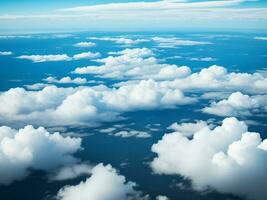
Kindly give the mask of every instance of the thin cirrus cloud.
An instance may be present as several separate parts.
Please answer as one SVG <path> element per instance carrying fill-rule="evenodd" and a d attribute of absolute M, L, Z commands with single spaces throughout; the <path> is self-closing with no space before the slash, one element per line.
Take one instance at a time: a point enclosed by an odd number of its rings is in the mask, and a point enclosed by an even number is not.
<path fill-rule="evenodd" d="M 62 54 L 38 55 L 21 55 L 16 58 L 29 60 L 36 63 L 46 62 L 50 62 L 67 61 L 76 60 L 87 59 L 91 59 L 100 57 L 101 55 L 100 53 L 86 52 L 82 52 L 84 53 L 76 54 L 71 57 L 66 54 Z"/>
<path fill-rule="evenodd" d="M 242 7 L 243 3 L 248 2 L 245 0 L 236 0 L 218 1 L 202 1 L 198 2 L 182 1 L 167 1 L 141 2 L 110 3 L 94 5 L 73 7 L 47 11 L 37 15 L 33 13 L 25 14 L 6 14 L 0 16 L 0 25 L 3 27 L 10 27 L 6 25 L 12 21 L 18 21 L 20 25 L 17 29 L 33 28 L 37 29 L 44 28 L 51 29 L 74 28 L 78 29 L 85 28 L 96 30 L 106 30 L 106 28 L 114 30 L 129 30 L 129 28 L 136 30 L 145 30 L 169 28 L 170 29 L 197 27 L 203 29 L 203 22 L 206 27 L 215 27 L 232 28 L 236 27 L 245 28 L 263 28 L 266 20 L 266 7 L 259 7 L 251 5 L 246 7 Z M 46 19 L 54 19 L 52 22 Z M 244 21 L 245 19 L 247 23 L 239 23 Z M 110 21 L 114 22 L 111 25 Z"/>
<path fill-rule="evenodd" d="M 193 134 L 192 139 L 187 138 L 183 133 L 177 132 L 164 135 L 162 139 L 152 146 L 152 151 L 157 154 L 156 158 L 152 161 L 151 166 L 154 172 L 161 174 L 174 174 L 181 175 L 191 180 L 193 189 L 200 191 L 206 191 L 209 187 L 223 193 L 232 194 L 249 199 L 258 200 L 264 200 L 266 197 L 266 181 L 267 175 L 265 170 L 267 166 L 267 140 L 262 140 L 260 134 L 255 132 L 249 132 L 247 126 L 244 122 L 240 121 L 235 118 L 227 118 L 223 120 L 222 125 L 211 129 L 207 125 Z"/>
<path fill-rule="evenodd" d="M 81 149 L 81 139 L 79 138 L 64 137 L 58 133 L 50 133 L 45 129 L 43 127 L 35 128 L 29 125 L 18 130 L 5 126 L 0 127 L 0 159 L 1 163 L 0 168 L 0 184 L 8 185 L 9 184 L 16 180 L 20 180 L 26 177 L 30 172 L 32 170 L 51 171 L 62 166 L 72 164 L 78 161 L 72 154 Z"/>

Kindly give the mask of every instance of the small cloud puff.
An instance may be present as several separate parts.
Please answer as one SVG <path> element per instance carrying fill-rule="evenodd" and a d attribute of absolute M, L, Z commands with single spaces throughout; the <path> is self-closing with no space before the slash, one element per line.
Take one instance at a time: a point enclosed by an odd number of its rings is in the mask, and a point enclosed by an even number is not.
<path fill-rule="evenodd" d="M 77 47 L 84 48 L 88 47 L 92 47 L 96 45 L 95 43 L 91 42 L 80 42 L 75 44 L 72 46 Z"/>
<path fill-rule="evenodd" d="M 0 51 L 0 56 L 8 56 L 13 54 L 13 52 L 9 51 Z"/>
<path fill-rule="evenodd" d="M 21 129 L 17 130 L 4 126 L 0 127 L 0 184 L 6 185 L 11 183 L 16 180 L 20 180 L 29 174 L 30 170 L 37 170 L 48 171 L 53 170 L 61 166 L 67 165 L 76 162 L 76 159 L 71 155 L 77 152 L 81 147 L 81 139 L 79 138 L 64 137 L 57 132 L 52 134 L 48 133 L 42 126 L 36 129 L 29 125 Z"/>
<path fill-rule="evenodd" d="M 181 175 L 192 180 L 192 185 L 195 190 L 202 191 L 212 188 L 222 193 L 229 193 L 249 199 L 261 200 L 265 200 L 267 195 L 267 175 L 266 171 L 267 163 L 267 140 L 262 140 L 259 133 L 249 132 L 245 123 L 234 118 L 225 118 L 221 126 L 211 129 L 207 126 L 194 133 L 192 139 L 185 137 L 182 133 L 176 132 L 164 135 L 160 141 L 152 146 L 152 151 L 158 155 L 152 162 L 151 167 L 156 173 L 165 174 L 176 174 Z"/>

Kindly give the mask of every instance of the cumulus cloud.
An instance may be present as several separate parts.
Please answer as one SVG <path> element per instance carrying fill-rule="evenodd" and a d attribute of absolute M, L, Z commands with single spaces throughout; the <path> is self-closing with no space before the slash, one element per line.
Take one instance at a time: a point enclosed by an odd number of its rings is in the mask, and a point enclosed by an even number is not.
<path fill-rule="evenodd" d="M 179 132 L 185 136 L 189 137 L 193 136 L 194 133 L 201 130 L 203 128 L 208 126 L 207 122 L 200 120 L 197 121 L 193 123 L 186 123 L 186 122 L 179 124 L 176 122 L 172 124 L 168 127 L 168 129 L 176 132 Z"/>
<path fill-rule="evenodd" d="M 184 77 L 190 74 L 191 72 L 190 68 L 185 66 L 179 67 L 175 65 L 164 64 L 160 64 L 158 60 L 154 56 L 153 58 L 154 53 L 150 49 L 144 48 L 137 48 L 133 49 L 126 49 L 120 52 L 115 52 L 119 56 L 110 56 L 106 58 L 96 60 L 100 63 L 104 64 L 100 66 L 92 66 L 76 68 L 73 73 L 82 74 L 95 74 L 102 77 L 106 78 L 119 79 L 145 79 L 152 78 L 158 80 L 163 80 L 174 79 L 180 77 Z"/>
<path fill-rule="evenodd" d="M 81 147 L 81 139 L 79 138 L 64 137 L 57 132 L 52 134 L 48 132 L 42 127 L 36 129 L 29 125 L 21 129 L 17 130 L 13 129 L 9 127 L 5 126 L 0 127 L 0 184 L 6 185 L 11 183 L 16 180 L 20 180 L 29 174 L 30 170 L 36 170 L 49 171 L 64 165 L 76 162 L 76 159 L 71 155 L 78 151 Z"/>
<path fill-rule="evenodd" d="M 73 55 L 72 57 L 67 55 L 68 54 L 58 54 L 52 55 L 54 54 L 48 55 L 22 55 L 17 57 L 17 58 L 22 59 L 30 60 L 30 61 L 38 63 L 43 62 L 48 62 L 65 61 L 77 60 L 84 59 L 89 59 L 96 58 L 100 56 L 100 53 L 87 52 L 83 52 L 83 53 Z"/>
<path fill-rule="evenodd" d="M 262 140 L 259 133 L 253 132 L 249 132 L 245 123 L 234 118 L 225 118 L 221 126 L 211 129 L 207 126 L 194 133 L 192 139 L 185 137 L 182 133 L 176 132 L 169 134 L 165 134 L 161 140 L 152 146 L 152 151 L 158 155 L 152 162 L 151 167 L 156 173 L 165 174 L 178 174 L 183 176 L 192 180 L 192 185 L 195 190 L 203 191 L 211 187 L 221 193 L 229 193 L 250 199 L 260 200 L 264 200 L 267 195 L 266 181 L 267 179 L 266 169 L 267 165 L 267 140 Z"/>
<path fill-rule="evenodd" d="M 50 77 L 52 76 L 48 77 L 45 79 L 43 79 L 49 83 L 53 83 L 66 84 L 72 83 L 73 84 L 83 84 L 87 83 L 87 79 L 85 78 L 76 78 L 72 79 L 69 77 L 64 77 L 60 79 L 59 80 L 54 77 Z"/>
<path fill-rule="evenodd" d="M 97 58 L 101 56 L 101 55 L 100 53 L 86 52 L 82 52 L 84 53 L 77 54 L 76 53 L 73 57 L 74 60 L 89 59 Z"/>
<path fill-rule="evenodd" d="M 93 165 L 83 163 L 81 164 L 76 164 L 68 166 L 65 166 L 61 168 L 52 174 L 51 174 L 49 179 L 52 181 L 62 181 L 76 178 L 83 175 L 87 175 L 87 176 L 91 174 L 92 166 Z"/>
<path fill-rule="evenodd" d="M 103 85 L 92 87 L 60 88 L 53 86 L 46 87 L 39 91 L 27 91 L 22 88 L 14 88 L 0 94 L 0 100 L 1 104 L 0 109 L 0 121 L 3 123 L 12 123 L 24 124 L 27 122 L 31 124 L 44 125 L 61 125 L 80 124 L 93 125 L 98 122 L 108 121 L 117 119 L 118 115 L 123 112 L 135 110 L 171 107 L 182 104 L 192 103 L 193 99 L 189 97 L 185 97 L 181 91 L 176 89 L 172 90 L 163 86 L 159 83 L 153 80 L 144 80 L 137 83 L 125 85 L 118 88 L 109 88 Z"/>
<path fill-rule="evenodd" d="M 66 186 L 59 191 L 57 197 L 61 200 L 74 200 L 72 199 L 86 200 L 90 199 L 95 200 L 139 200 L 144 199 L 140 193 L 134 190 L 136 184 L 132 182 L 127 182 L 125 176 L 121 175 L 110 165 L 105 165 L 101 164 L 96 165 L 91 171 L 92 175 L 84 181 L 80 182 L 78 185 L 72 186 Z"/>
<path fill-rule="evenodd" d="M 89 37 L 86 39 L 97 40 L 106 41 L 110 41 L 114 42 L 118 44 L 127 45 L 132 45 L 137 44 L 143 42 L 147 42 L 150 40 L 144 39 L 133 39 L 122 37 L 112 37 L 114 38 L 110 37 Z"/>
<path fill-rule="evenodd" d="M 10 51 L 0 51 L 0 56 L 5 56 L 12 55 L 14 53 Z"/>
<path fill-rule="evenodd" d="M 232 116 L 251 115 L 252 113 L 253 112 L 257 112 L 259 108 L 262 112 L 266 112 L 267 110 L 267 95 L 259 95 L 251 96 L 245 95 L 240 92 L 235 92 L 230 95 L 227 99 L 222 100 L 218 102 L 212 102 L 211 105 L 202 109 L 203 112 L 215 115 L 222 116 Z"/>
<path fill-rule="evenodd" d="M 165 48 L 174 48 L 178 46 L 189 46 L 204 45 L 211 44 L 210 42 L 202 41 L 184 40 L 179 38 L 173 37 L 172 38 L 168 37 L 153 37 L 152 40 L 157 43 L 158 47 Z"/>
<path fill-rule="evenodd" d="M 255 94 L 260 93 L 267 93 L 267 78 L 265 74 L 257 73 L 249 74 L 251 73 L 244 73 L 228 72 L 226 68 L 215 65 L 210 66 L 210 67 L 202 69 L 198 72 L 193 73 L 183 78 L 177 78 L 172 81 L 166 81 L 165 83 L 166 87 L 176 88 L 185 91 L 189 91 L 218 92 L 231 92 L 238 91 Z"/>
<path fill-rule="evenodd" d="M 39 90 L 52 85 L 48 84 L 42 83 L 34 83 L 36 84 L 29 85 L 25 85 L 25 87 L 29 90 Z"/>
<path fill-rule="evenodd" d="M 96 44 L 92 42 L 80 42 L 75 44 L 72 46 L 77 47 L 83 48 L 92 47 L 96 45 Z"/>

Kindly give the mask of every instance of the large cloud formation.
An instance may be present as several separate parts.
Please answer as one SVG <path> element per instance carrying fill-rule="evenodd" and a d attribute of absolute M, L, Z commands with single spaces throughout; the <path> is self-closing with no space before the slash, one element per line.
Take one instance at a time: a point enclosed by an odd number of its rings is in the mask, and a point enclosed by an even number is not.
<path fill-rule="evenodd" d="M 208 189 L 210 187 L 222 193 L 230 193 L 250 199 L 261 200 L 265 200 L 267 195 L 267 188 L 266 184 L 267 176 L 266 170 L 267 166 L 267 140 L 262 140 L 259 133 L 249 132 L 245 123 L 234 118 L 227 118 L 223 120 L 222 125 L 211 130 L 208 126 L 204 127 L 200 130 L 194 133 L 193 138 L 189 139 L 181 133 L 177 132 L 164 135 L 160 141 L 152 146 L 152 151 L 156 153 L 157 157 L 153 161 L 151 165 L 154 171 L 161 174 L 178 174 L 183 176 L 192 180 L 193 188 L 200 191 Z"/>
<path fill-rule="evenodd" d="M 159 80 L 173 79 L 175 78 L 184 77 L 190 74 L 191 72 L 190 68 L 185 66 L 179 67 L 175 65 L 162 64 L 153 56 L 154 54 L 150 49 L 144 48 L 137 48 L 133 49 L 126 49 L 120 52 L 112 52 L 119 55 L 117 56 L 110 56 L 106 58 L 96 60 L 104 65 L 99 66 L 92 66 L 76 68 L 73 73 L 82 74 L 95 74 L 101 77 L 107 78 L 118 79 L 146 79 L 151 78 Z"/>
<path fill-rule="evenodd" d="M 58 199 L 63 200 L 72 200 L 76 199 L 83 200 L 115 200 L 137 200 L 146 199 L 146 197 L 142 197 L 141 193 L 134 190 L 136 184 L 132 182 L 127 182 L 124 176 L 118 174 L 116 170 L 109 165 L 104 166 L 103 164 L 99 164 L 93 168 L 91 172 L 91 176 L 84 181 L 79 183 L 78 185 L 72 186 L 67 186 L 61 189 L 58 193 Z"/>
<path fill-rule="evenodd" d="M 152 80 L 142 81 L 135 84 L 124 85 L 119 88 L 108 88 L 105 86 L 66 88 L 59 88 L 55 86 L 50 86 L 38 91 L 27 91 L 22 88 L 14 88 L 0 94 L 0 122 L 9 124 L 18 123 L 24 124 L 26 123 L 41 125 L 56 125 L 83 124 L 92 125 L 97 122 L 114 120 L 116 116 L 122 112 L 143 109 L 150 109 L 160 107 L 169 107 L 181 104 L 191 103 L 192 99 L 188 97 L 184 97 L 183 93 L 178 90 L 165 88 L 159 83 Z"/>
<path fill-rule="evenodd" d="M 42 126 L 36 129 L 29 125 L 21 129 L 17 130 L 4 126 L 0 127 L 0 184 L 6 185 L 11 183 L 16 180 L 19 180 L 23 178 L 28 175 L 30 169 L 37 170 L 41 170 L 45 171 L 52 170 L 58 167 L 70 164 L 76 162 L 76 159 L 71 155 L 78 151 L 81 147 L 81 139 L 79 138 L 64 137 L 58 133 L 49 134 Z"/>

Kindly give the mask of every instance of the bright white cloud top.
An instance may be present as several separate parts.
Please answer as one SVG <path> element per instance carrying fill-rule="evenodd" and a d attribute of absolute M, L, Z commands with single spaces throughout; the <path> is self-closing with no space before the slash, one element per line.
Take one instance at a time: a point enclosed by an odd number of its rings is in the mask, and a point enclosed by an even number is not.
<path fill-rule="evenodd" d="M 77 185 L 73 186 L 67 186 L 61 189 L 58 193 L 58 198 L 61 200 L 74 200 L 72 199 L 86 200 L 90 199 L 97 200 L 125 200 L 142 199 L 140 192 L 135 191 L 134 188 L 136 184 L 132 182 L 127 182 L 124 176 L 119 174 L 116 170 L 109 165 L 104 166 L 103 164 L 99 164 L 93 168 L 91 172 L 92 174 L 85 182 L 81 182 Z"/>
<path fill-rule="evenodd" d="M 203 191 L 210 187 L 222 193 L 230 193 L 250 199 L 259 200 L 264 200 L 267 195 L 266 181 L 267 175 L 266 171 L 267 163 L 267 140 L 262 140 L 259 133 L 249 132 L 245 123 L 234 118 L 225 118 L 221 126 L 211 129 L 207 126 L 194 133 L 192 139 L 187 138 L 183 133 L 176 132 L 164 135 L 160 141 L 152 146 L 152 151 L 158 155 L 151 164 L 152 169 L 157 173 L 164 174 L 176 174 L 181 175 L 192 180 L 192 185 L 195 190 Z"/>
<path fill-rule="evenodd" d="M 9 127 L 3 126 L 0 129 L 0 184 L 6 185 L 11 183 L 16 180 L 20 180 L 27 176 L 30 172 L 30 170 L 37 170 L 48 171 L 53 170 L 61 166 L 67 165 L 77 162 L 76 158 L 71 155 L 77 152 L 81 147 L 81 139 L 79 138 L 64 137 L 58 133 L 54 133 L 52 134 L 48 132 L 42 127 L 36 129 L 31 126 L 25 126 L 24 128 L 17 130 Z"/>
<path fill-rule="evenodd" d="M 60 79 L 59 80 L 54 77 L 48 76 L 50 77 L 48 77 L 45 79 L 43 79 L 49 83 L 67 84 L 79 84 L 81 85 L 87 83 L 87 79 L 85 78 L 78 78 L 80 77 L 72 79 L 69 77 L 64 77 Z"/>
<path fill-rule="evenodd" d="M 92 47 L 96 45 L 96 44 L 92 42 L 80 42 L 75 44 L 72 46 L 77 47 L 83 48 Z"/>
<path fill-rule="evenodd" d="M 266 112 L 267 110 L 267 95 L 259 95 L 251 96 L 245 95 L 239 92 L 236 92 L 231 94 L 228 98 L 229 99 L 222 100 L 218 102 L 212 102 L 210 106 L 202 109 L 203 112 L 215 115 L 222 116 L 234 116 L 251 115 L 252 113 L 256 113 L 260 111 L 262 112 Z"/>

